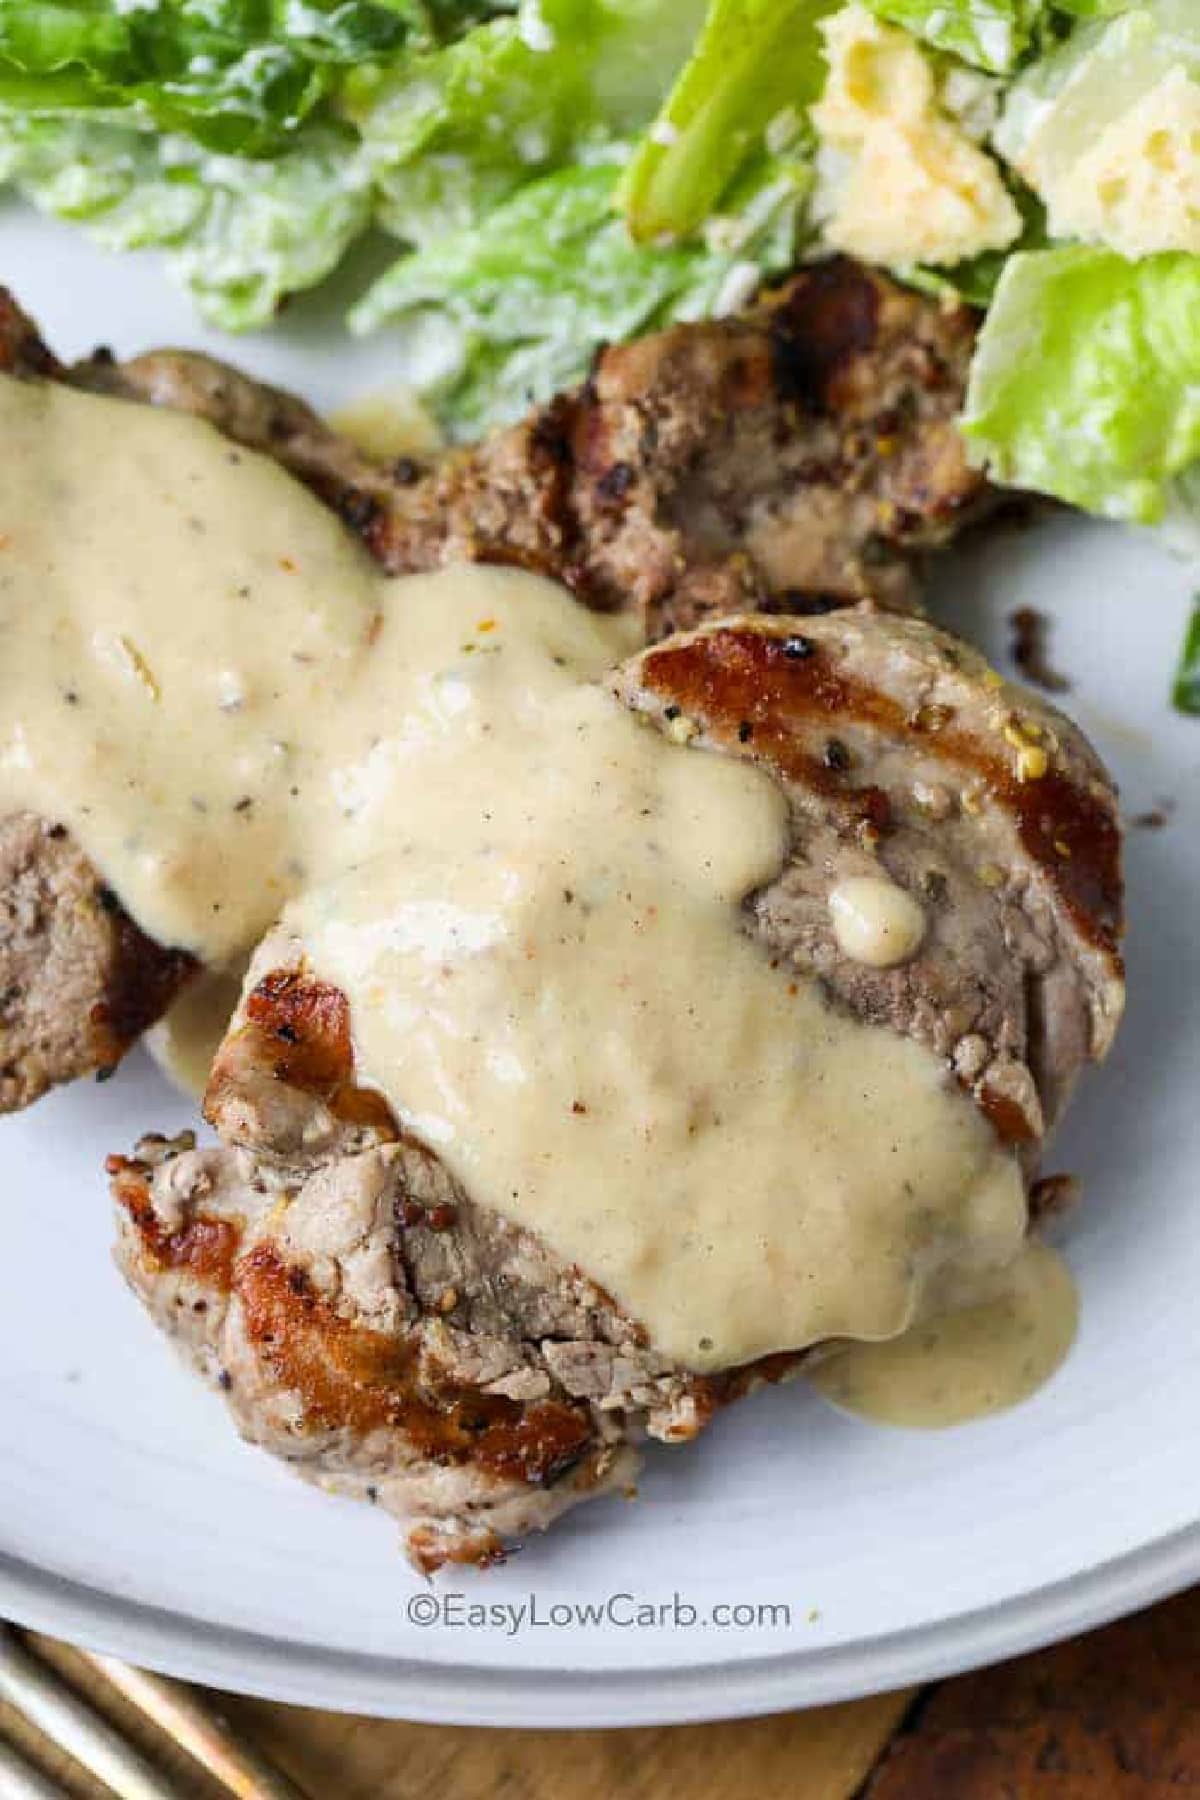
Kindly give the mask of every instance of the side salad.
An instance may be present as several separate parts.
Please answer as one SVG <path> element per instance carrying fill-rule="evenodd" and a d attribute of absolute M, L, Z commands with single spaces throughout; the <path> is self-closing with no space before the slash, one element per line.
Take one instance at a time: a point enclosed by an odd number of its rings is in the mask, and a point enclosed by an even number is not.
<path fill-rule="evenodd" d="M 264 326 L 288 296 L 318 283 L 370 229 L 395 239 L 396 258 L 351 307 L 352 330 L 388 329 L 451 436 L 471 436 L 581 375 L 595 346 L 660 324 L 733 310 L 764 280 L 805 256 L 841 248 L 936 293 L 957 294 L 986 309 L 962 425 L 975 455 L 1000 482 L 1056 496 L 1095 513 L 1155 527 L 1200 557 L 1200 2 L 1193 0 L 263 0 L 0 0 L 0 179 L 113 250 L 158 247 L 207 320 L 232 331 Z M 1194 678 L 1178 690 L 1200 710 Z"/>

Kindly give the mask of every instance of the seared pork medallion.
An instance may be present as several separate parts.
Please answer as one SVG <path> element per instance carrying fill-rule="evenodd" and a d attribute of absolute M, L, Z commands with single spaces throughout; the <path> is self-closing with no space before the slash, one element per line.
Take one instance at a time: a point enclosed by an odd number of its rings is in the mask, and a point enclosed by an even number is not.
<path fill-rule="evenodd" d="M 725 1402 L 789 1374 L 840 1337 L 879 1338 L 996 1286 L 1021 1260 L 1040 1145 L 1085 1064 L 1108 1050 L 1122 1006 L 1120 841 L 1112 786 L 1072 725 L 934 626 L 863 605 L 817 618 L 731 618 L 667 640 L 602 673 L 603 639 L 582 642 L 537 583 L 481 605 L 447 585 L 424 610 L 450 616 L 426 714 L 418 692 L 396 698 L 412 817 L 398 803 L 392 843 L 288 911 L 258 952 L 206 1096 L 221 1148 L 151 1137 L 112 1164 L 125 1273 L 159 1321 L 225 1395 L 242 1432 L 329 1488 L 371 1498 L 398 1516 L 417 1566 L 486 1561 L 583 1498 L 633 1486 L 639 1438 L 690 1439 Z M 528 667 L 521 621 L 542 608 L 549 670 Z M 411 590 L 413 644 L 432 645 Z"/>
<path fill-rule="evenodd" d="M 812 268 L 738 320 L 675 330 L 600 356 L 590 381 L 511 432 L 424 469 L 370 461 L 290 398 L 182 352 L 60 370 L 14 306 L 1 316 L 0 429 L 7 447 L 0 571 L 8 634 L 0 846 L 6 855 L 4 1096 L 13 1106 L 90 1065 L 107 1066 L 197 972 L 225 979 L 253 958 L 205 1095 L 218 1146 L 152 1137 L 110 1161 L 124 1271 L 155 1317 L 225 1394 L 242 1431 L 324 1484 L 375 1499 L 397 1516 L 417 1566 L 487 1561 L 582 1497 L 633 1486 L 641 1437 L 690 1438 L 725 1402 L 848 1345 L 899 1346 L 888 1391 L 918 1357 L 913 1332 L 951 1311 L 973 1356 L 997 1304 L 1038 1316 L 1018 1369 L 993 1356 L 983 1405 L 1013 1401 L 1050 1373 L 1070 1342 L 1070 1279 L 1027 1243 L 1042 1147 L 1083 1066 L 1107 1052 L 1122 1005 L 1120 837 L 1111 782 L 1075 727 L 911 610 L 913 557 L 981 503 L 953 428 L 971 322 L 839 261 Z M 860 1405 L 867 1373 L 848 1364 L 830 1389 Z"/>
<path fill-rule="evenodd" d="M 0 306 L 0 369 L 28 384 L 53 382 L 199 415 L 234 442 L 271 457 L 310 486 L 392 574 L 470 559 L 522 565 L 562 579 L 588 605 L 630 614 L 646 639 L 728 610 L 822 607 L 867 596 L 905 606 L 915 597 L 914 557 L 947 539 L 982 506 L 984 485 L 967 466 L 955 428 L 974 332 L 972 314 L 920 298 L 841 258 L 809 269 L 736 319 L 680 327 L 602 353 L 586 386 L 539 409 L 523 424 L 429 466 L 372 461 L 327 428 L 305 404 L 197 354 L 155 351 L 122 365 L 101 354 L 72 369 L 59 363 L 8 296 Z M 164 946 L 130 917 L 127 893 L 116 894 L 59 815 L 18 810 L 0 828 L 0 1107 L 22 1107 L 56 1083 L 112 1066 L 195 972 L 195 945 Z M 122 416 L 115 413 L 105 453 L 120 449 Z"/>

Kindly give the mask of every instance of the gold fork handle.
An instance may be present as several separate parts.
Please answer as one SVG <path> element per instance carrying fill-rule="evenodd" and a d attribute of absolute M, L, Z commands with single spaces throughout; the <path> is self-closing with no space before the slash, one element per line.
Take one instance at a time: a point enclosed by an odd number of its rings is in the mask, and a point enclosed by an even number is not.
<path fill-rule="evenodd" d="M 236 1800 L 307 1800 L 301 1790 L 249 1742 L 237 1736 L 216 1709 L 187 1685 L 170 1681 L 105 1656 L 87 1653 L 87 1661 L 143 1713 L 223 1783 Z"/>
<path fill-rule="evenodd" d="M 30 1654 L 7 1627 L 0 1628 L 0 1695 L 47 1737 L 97 1776 L 121 1800 L 179 1800 L 176 1791 L 105 1721 L 76 1696 L 59 1677 Z"/>
<path fill-rule="evenodd" d="M 0 1739 L 0 1800 L 69 1800 L 65 1790 L 35 1769 L 4 1741 Z"/>

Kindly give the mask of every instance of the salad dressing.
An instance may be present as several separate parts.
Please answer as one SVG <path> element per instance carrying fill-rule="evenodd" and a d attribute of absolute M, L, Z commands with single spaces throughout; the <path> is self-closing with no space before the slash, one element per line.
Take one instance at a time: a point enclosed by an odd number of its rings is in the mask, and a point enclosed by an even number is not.
<path fill-rule="evenodd" d="M 817 982 L 777 971 L 743 930 L 743 900 L 780 871 L 789 828 L 781 792 L 754 766 L 674 744 L 608 694 L 604 673 L 633 646 L 626 622 L 585 612 L 555 585 L 518 571 L 472 567 L 386 581 L 328 512 L 270 462 L 230 444 L 199 419 L 0 377 L 0 593 L 2 802 L 66 824 L 132 915 L 159 941 L 188 947 L 213 971 L 232 971 L 278 915 L 301 938 L 311 969 L 349 997 L 358 1068 L 479 1201 L 538 1234 L 639 1318 L 662 1354 L 707 1371 L 834 1337 L 882 1339 L 901 1333 L 959 1282 L 1004 1270 L 1020 1253 L 1027 1220 L 1017 1161 L 929 1049 L 829 1007 Z"/>

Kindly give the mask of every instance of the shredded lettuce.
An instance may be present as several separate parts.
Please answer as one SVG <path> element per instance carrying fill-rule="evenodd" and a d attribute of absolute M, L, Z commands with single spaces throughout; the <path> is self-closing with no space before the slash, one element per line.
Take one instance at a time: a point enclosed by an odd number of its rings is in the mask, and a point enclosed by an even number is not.
<path fill-rule="evenodd" d="M 533 401 L 581 379 L 598 344 L 622 340 L 665 319 L 702 316 L 743 300 L 765 270 L 785 268 L 793 259 L 796 192 L 792 170 L 764 164 L 742 197 L 740 220 L 729 219 L 728 243 L 721 249 L 697 240 L 654 249 L 635 244 L 613 210 L 612 195 L 619 164 L 599 163 L 555 172 L 524 187 L 480 226 L 449 235 L 421 253 L 401 260 L 369 291 L 351 316 L 355 330 L 393 325 L 412 365 L 431 356 L 423 383 L 454 436 L 469 437 L 490 422 L 514 418 Z"/>
<path fill-rule="evenodd" d="M 618 201 L 631 232 L 640 242 L 693 233 L 718 208 L 731 185 L 767 144 L 797 141 L 807 107 L 818 98 L 826 74 L 818 24 L 838 0 L 712 0 L 699 40 L 657 119 L 645 135 L 622 180 Z"/>
<path fill-rule="evenodd" d="M 1045 15 L 1045 0 L 865 0 L 872 11 L 890 23 L 904 27 L 935 49 L 953 54 L 974 67 L 999 75 L 1011 72 L 1033 40 L 1035 28 Z"/>
<path fill-rule="evenodd" d="M 1169 512 L 1177 479 L 1200 459 L 1200 258 L 1170 252 L 1132 263 L 1104 250 L 1069 247 L 1013 256 L 1003 272 L 975 354 L 963 428 L 978 458 L 1000 483 L 1047 493 L 1101 515 L 1159 525 Z"/>

